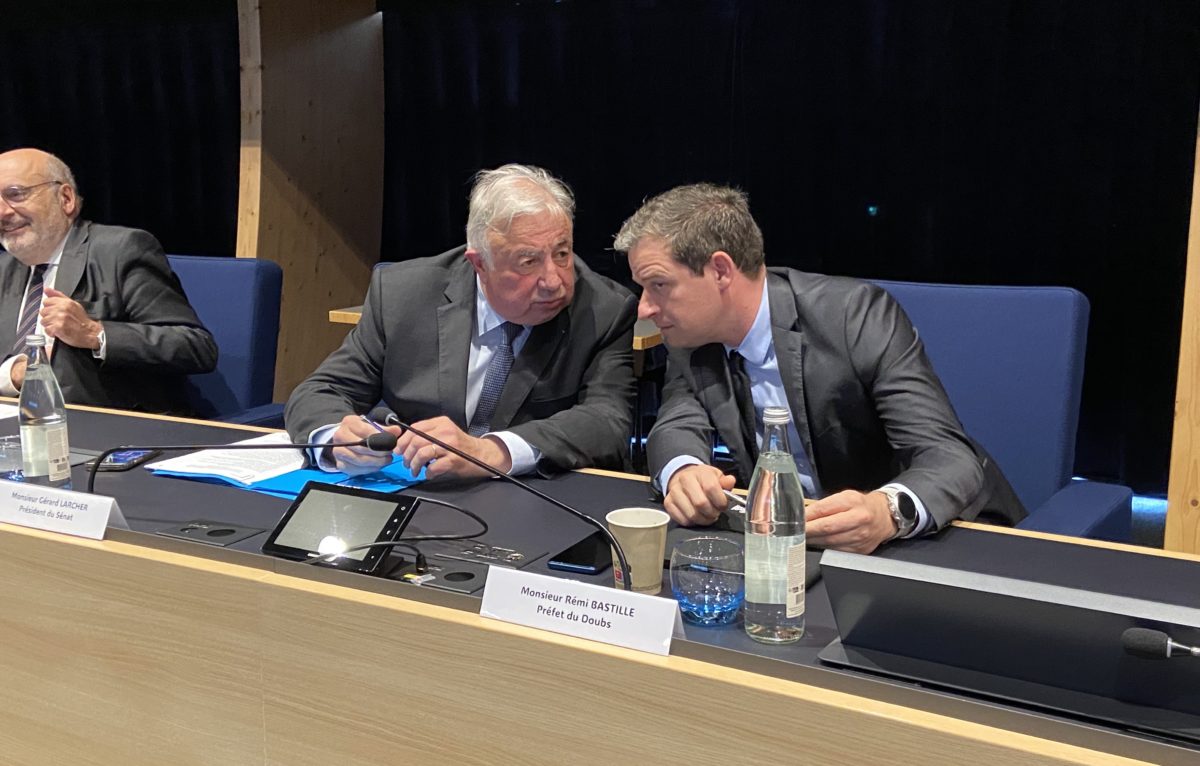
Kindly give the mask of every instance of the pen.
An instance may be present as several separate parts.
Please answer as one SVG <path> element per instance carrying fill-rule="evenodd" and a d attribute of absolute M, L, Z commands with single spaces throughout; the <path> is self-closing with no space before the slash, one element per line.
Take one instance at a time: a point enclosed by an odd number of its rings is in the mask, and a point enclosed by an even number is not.
<path fill-rule="evenodd" d="M 727 490 L 722 490 L 725 495 L 731 502 L 730 509 L 739 508 L 744 512 L 746 505 L 747 499 L 731 492 Z"/>

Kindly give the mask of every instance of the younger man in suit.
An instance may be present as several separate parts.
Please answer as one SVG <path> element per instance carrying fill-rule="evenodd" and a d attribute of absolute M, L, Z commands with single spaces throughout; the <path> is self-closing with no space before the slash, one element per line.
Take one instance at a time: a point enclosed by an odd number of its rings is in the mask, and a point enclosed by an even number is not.
<path fill-rule="evenodd" d="M 648 442 L 650 469 L 666 493 L 665 508 L 679 524 L 711 524 L 727 505 L 723 490 L 748 484 L 757 456 L 764 407 L 787 406 L 792 416 L 791 443 L 808 496 L 821 498 L 807 509 L 807 540 L 814 545 L 867 553 L 891 539 L 933 532 L 953 519 L 987 516 L 1013 524 L 1026 513 L 993 460 L 964 433 L 906 315 L 884 290 L 861 281 L 765 267 L 761 232 L 750 214 L 746 196 L 734 189 L 699 184 L 675 188 L 647 201 L 623 226 L 615 241 L 617 249 L 628 253 L 633 279 L 644 288 L 638 315 L 654 320 L 670 349 L 662 406 Z M 710 464 L 713 430 L 723 438 L 736 465 L 736 475 L 726 475 Z"/>
<path fill-rule="evenodd" d="M 359 324 L 350 332 L 342 346 L 293 392 L 284 415 L 291 437 L 301 441 L 355 441 L 370 435 L 375 427 L 360 417 L 381 400 L 406 422 L 490 464 L 513 473 L 566 470 L 593 465 L 621 466 L 628 449 L 632 390 L 632 335 L 637 303 L 626 289 L 592 272 L 573 252 L 573 198 L 565 185 L 542 169 L 515 164 L 480 173 L 471 192 L 466 245 L 439 255 L 384 266 L 374 271 Z M 393 426 L 389 428 L 400 437 L 395 450 L 415 474 L 424 467 L 429 478 L 483 476 L 483 471 L 422 438 Z M 317 465 L 350 473 L 374 472 L 392 458 L 363 448 L 337 447 L 321 451 Z"/>
<path fill-rule="evenodd" d="M 6 355 L 0 367 L 0 395 L 17 396 L 23 382 L 27 358 L 24 336 L 37 332 L 48 337 L 51 362 L 67 402 L 166 413 L 188 413 L 184 376 L 211 371 L 217 363 L 217 345 L 190 306 L 156 239 L 145 231 L 90 223 L 79 218 L 82 203 L 71 170 L 58 158 L 37 149 L 19 149 L 0 154 L 0 243 L 8 253 L 0 255 L 0 351 Z"/>

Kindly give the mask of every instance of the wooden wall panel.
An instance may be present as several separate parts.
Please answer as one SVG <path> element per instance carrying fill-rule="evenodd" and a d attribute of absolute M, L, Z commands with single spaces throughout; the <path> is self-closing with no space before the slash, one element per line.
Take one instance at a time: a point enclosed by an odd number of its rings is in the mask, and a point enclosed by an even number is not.
<path fill-rule="evenodd" d="M 1183 312 L 1168 495 L 1168 508 L 1164 544 L 1166 549 L 1200 554 L 1200 388 L 1200 265 L 1200 140 L 1198 140 L 1194 167 Z"/>
<path fill-rule="evenodd" d="M 379 250 L 383 181 L 383 77 L 382 18 L 372 0 L 239 0 L 242 45 L 242 158 L 239 215 L 238 256 L 272 259 L 284 268 L 284 287 L 275 398 L 281 401 L 344 337 L 348 328 L 328 323 L 329 309 L 360 303 Z"/>

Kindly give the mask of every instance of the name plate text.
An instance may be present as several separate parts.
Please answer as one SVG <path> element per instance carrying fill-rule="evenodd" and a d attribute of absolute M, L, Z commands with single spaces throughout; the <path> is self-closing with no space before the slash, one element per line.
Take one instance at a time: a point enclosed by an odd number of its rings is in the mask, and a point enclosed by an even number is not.
<path fill-rule="evenodd" d="M 491 566 L 489 570 L 480 612 L 481 616 L 662 655 L 669 654 L 672 635 L 684 635 L 677 603 L 673 600 L 501 567 Z"/>
<path fill-rule="evenodd" d="M 106 528 L 112 526 L 124 529 L 129 528 L 116 500 L 112 498 L 39 485 L 0 480 L 0 522 L 48 531 L 68 534 L 98 540 L 103 539 Z"/>

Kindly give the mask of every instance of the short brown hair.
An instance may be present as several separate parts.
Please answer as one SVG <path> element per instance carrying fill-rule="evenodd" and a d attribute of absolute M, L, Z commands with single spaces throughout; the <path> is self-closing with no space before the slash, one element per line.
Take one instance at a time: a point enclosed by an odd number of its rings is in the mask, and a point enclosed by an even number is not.
<path fill-rule="evenodd" d="M 615 240 L 615 249 L 627 253 L 644 237 L 660 238 L 668 245 L 675 260 L 686 265 L 694 274 L 700 274 L 714 252 L 725 251 L 742 273 L 756 275 L 764 264 L 763 238 L 760 229 L 750 213 L 747 194 L 737 189 L 704 183 L 677 187 L 647 200 L 623 225 Z"/>

